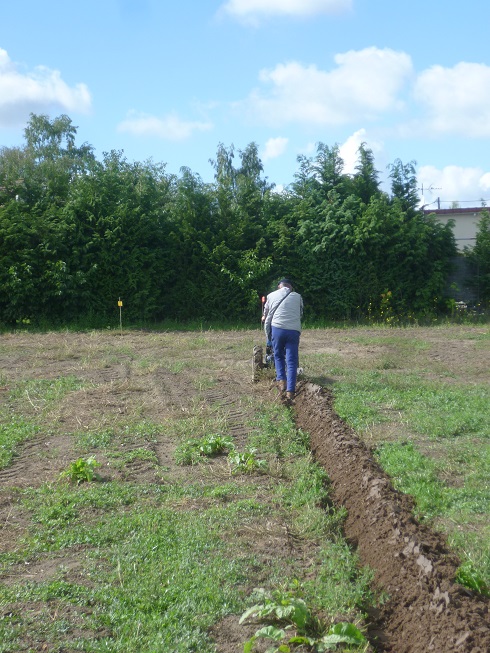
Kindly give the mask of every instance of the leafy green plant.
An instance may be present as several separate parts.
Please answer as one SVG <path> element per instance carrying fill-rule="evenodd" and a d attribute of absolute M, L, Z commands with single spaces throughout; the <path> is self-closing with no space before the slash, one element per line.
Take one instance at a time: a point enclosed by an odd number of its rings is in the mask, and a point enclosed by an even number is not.
<path fill-rule="evenodd" d="M 272 620 L 280 623 L 293 624 L 300 629 L 304 629 L 307 623 L 311 621 L 311 615 L 304 600 L 295 596 L 292 591 L 278 589 L 268 592 L 262 588 L 256 588 L 253 593 L 259 601 L 244 612 L 239 621 L 240 624 L 252 617 L 256 620 Z"/>
<path fill-rule="evenodd" d="M 303 646 L 308 646 L 310 650 L 320 653 L 335 649 L 337 645 L 343 643 L 355 646 L 360 646 L 366 643 L 366 638 L 354 624 L 345 622 L 334 624 L 329 627 L 312 614 L 304 600 L 296 595 L 299 585 L 295 590 L 290 591 L 279 589 L 268 592 L 261 587 L 253 591 L 260 601 L 245 611 L 240 619 L 239 624 L 251 620 L 268 623 L 260 629 L 244 644 L 244 653 L 252 653 L 256 641 L 260 638 L 266 638 L 276 642 L 279 646 L 268 649 L 268 653 L 288 653 Z"/>
<path fill-rule="evenodd" d="M 67 478 L 71 483 L 75 483 L 78 485 L 84 482 L 91 482 L 94 480 L 100 480 L 99 476 L 94 470 L 101 465 L 99 464 L 93 455 L 85 459 L 80 458 L 70 464 L 67 470 L 63 471 L 60 475 L 62 479 Z"/>
<path fill-rule="evenodd" d="M 266 460 L 257 458 L 257 450 L 254 448 L 250 448 L 243 452 L 239 452 L 234 449 L 228 456 L 228 460 L 233 474 L 244 473 L 244 474 L 267 470 L 268 464 Z"/>
<path fill-rule="evenodd" d="M 233 450 L 234 447 L 233 440 L 229 437 L 218 434 L 210 434 L 198 439 L 190 439 L 185 441 L 176 448 L 174 455 L 177 463 L 183 465 L 190 465 L 198 463 L 203 457 L 211 457 Z"/>

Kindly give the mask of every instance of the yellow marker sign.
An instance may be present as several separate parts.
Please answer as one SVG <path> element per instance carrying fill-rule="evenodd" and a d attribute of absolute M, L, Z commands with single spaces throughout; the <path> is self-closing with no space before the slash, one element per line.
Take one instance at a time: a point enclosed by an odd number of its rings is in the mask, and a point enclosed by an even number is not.
<path fill-rule="evenodd" d="M 122 333 L 122 309 L 123 303 L 121 299 L 119 297 L 118 303 L 120 318 L 120 323 L 121 335 Z"/>

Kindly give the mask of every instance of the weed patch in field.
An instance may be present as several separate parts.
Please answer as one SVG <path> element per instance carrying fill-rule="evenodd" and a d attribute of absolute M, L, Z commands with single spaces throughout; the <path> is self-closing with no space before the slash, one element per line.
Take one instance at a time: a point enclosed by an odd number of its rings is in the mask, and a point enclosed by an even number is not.
<path fill-rule="evenodd" d="M 3 537 L 9 546 L 0 556 L 0 603 L 4 617 L 0 622 L 0 651 L 27 650 L 40 644 L 54 653 L 67 650 L 145 653 L 152 650 L 215 653 L 214 626 L 223 622 L 237 624 L 255 586 L 268 591 L 299 581 L 307 608 L 330 624 L 332 617 L 362 623 L 365 610 L 377 601 L 370 588 L 373 572 L 359 567 L 359 561 L 342 536 L 345 511 L 332 506 L 328 476 L 311 458 L 308 435 L 295 427 L 293 413 L 250 384 L 252 341 L 263 334 L 201 331 L 197 333 L 94 332 L 87 334 L 21 334 L 10 337 L 11 346 L 1 350 L 5 370 L 3 384 L 17 393 L 0 404 L 1 426 L 13 425 L 3 441 L 11 453 L 4 464 L 6 487 L 0 490 L 5 507 Z M 432 428 L 427 411 L 437 411 L 437 425 L 449 411 L 462 411 L 461 397 L 474 385 L 471 408 L 488 419 L 473 377 L 466 384 L 457 375 L 454 365 L 444 368 L 444 357 L 438 359 L 437 374 L 448 374 L 446 400 L 430 390 L 438 385 L 424 358 L 435 350 L 418 341 L 418 329 L 408 331 L 363 329 L 363 342 L 345 328 L 334 343 L 330 332 L 302 335 L 301 363 L 309 374 L 332 384 L 349 420 L 357 415 L 359 432 L 375 423 L 402 424 L 411 435 L 416 433 L 411 421 L 421 418 L 415 450 L 423 458 L 412 463 L 412 475 L 418 478 L 427 504 L 427 520 L 446 528 L 454 548 L 467 556 L 460 572 L 474 583 L 484 580 L 488 566 L 484 545 L 487 499 L 482 487 L 487 469 L 483 463 L 484 420 L 446 421 L 447 434 L 423 435 Z M 197 441 L 210 434 L 233 438 L 238 453 L 250 451 L 268 467 L 234 475 L 225 452 L 209 458 L 206 465 L 176 466 L 173 451 L 188 440 Z M 104 460 L 104 482 L 73 484 L 57 483 L 58 473 L 80 455 Z M 42 464 L 47 484 L 34 474 L 16 489 L 16 453 L 35 470 Z M 9 357 L 29 350 L 28 368 L 16 367 L 13 379 Z M 33 361 L 61 379 L 33 380 Z M 479 336 L 472 341 L 482 361 L 489 340 Z M 36 438 L 38 433 L 63 435 L 60 439 Z M 20 445 L 29 438 L 33 451 Z M 407 341 L 396 350 L 399 335 Z M 239 649 L 252 636 L 244 634 Z M 329 351 L 320 353 L 319 339 Z M 429 506 L 431 492 L 438 502 Z M 315 350 L 308 354 L 308 338 Z"/>
<path fill-rule="evenodd" d="M 101 458 L 104 462 L 104 482 L 91 482 L 58 483 L 58 470 L 50 482 L 25 487 L 16 493 L 17 509 L 26 524 L 16 548 L 0 554 L 0 571 L 9 582 L 0 585 L 0 602 L 6 616 L 2 621 L 0 650 L 28 649 L 35 640 L 53 652 L 69 648 L 87 651 L 142 652 L 157 650 L 214 652 L 215 646 L 209 633 L 212 625 L 233 614 L 237 622 L 257 581 L 269 586 L 306 576 L 323 565 L 326 541 L 340 543 L 343 514 L 328 505 L 328 480 L 310 459 L 307 435 L 295 429 L 290 410 L 244 393 L 231 403 L 218 386 L 217 374 L 222 374 L 223 362 L 248 353 L 250 342 L 230 342 L 228 336 L 211 333 L 147 336 L 166 353 L 158 365 L 148 351 L 146 336 L 137 336 L 142 347 L 114 335 L 92 333 L 74 349 L 64 335 L 63 351 L 57 350 L 55 336 L 50 334 L 50 352 L 41 352 L 45 363 L 53 358 L 62 366 L 67 357 L 79 366 L 82 378 L 67 377 L 60 381 L 6 380 L 15 391 L 3 420 L 12 419 L 13 426 L 4 440 L 11 453 L 40 429 L 65 432 L 72 445 L 70 463 Z M 362 610 L 369 581 L 357 569 L 354 557 L 351 568 L 338 568 L 333 588 L 322 590 L 335 614 Z M 190 441 L 198 463 L 208 459 L 211 464 L 176 468 L 168 458 L 165 473 L 139 483 L 132 469 L 142 462 L 163 470 L 159 454 L 183 451 Z M 324 583 L 316 581 L 305 589 L 310 604 Z M 238 427 L 240 448 L 236 447 L 231 434 Z M 58 452 L 46 446 L 54 463 Z M 247 456 L 234 462 L 228 455 Z M 294 554 L 297 545 L 302 547 L 301 555 Z M 170 388 L 170 399 L 161 387 Z"/>

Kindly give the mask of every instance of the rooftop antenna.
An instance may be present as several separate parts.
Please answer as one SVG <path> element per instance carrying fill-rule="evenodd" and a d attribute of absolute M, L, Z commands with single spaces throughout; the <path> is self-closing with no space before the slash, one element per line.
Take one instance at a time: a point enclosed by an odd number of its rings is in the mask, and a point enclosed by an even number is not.
<path fill-rule="evenodd" d="M 434 190 L 440 190 L 443 188 L 441 187 L 434 187 L 431 183 L 425 190 L 431 193 L 431 195 Z M 422 192 L 422 196 L 424 192 L 424 186 L 422 182 L 421 188 L 416 189 Z"/>
<path fill-rule="evenodd" d="M 443 188 L 439 187 L 435 187 L 431 184 L 426 188 L 424 189 L 424 186 L 423 182 L 422 181 L 421 187 L 416 190 L 422 191 L 421 192 L 421 199 L 422 205 L 420 208 L 422 211 L 428 205 L 433 203 L 434 202 L 426 203 L 425 204 L 424 190 L 426 190 L 428 192 L 432 194 L 434 190 L 440 190 Z M 437 200 L 438 204 L 438 209 L 440 209 L 440 199 L 438 196 Z"/>

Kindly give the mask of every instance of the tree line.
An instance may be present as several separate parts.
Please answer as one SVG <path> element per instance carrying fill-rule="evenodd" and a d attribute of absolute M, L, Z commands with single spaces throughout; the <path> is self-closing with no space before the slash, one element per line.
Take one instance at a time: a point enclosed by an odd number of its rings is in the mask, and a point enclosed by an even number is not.
<path fill-rule="evenodd" d="M 278 277 L 288 275 L 302 294 L 310 319 L 359 319 L 369 315 L 429 315 L 443 307 L 445 283 L 456 248 L 452 228 L 417 210 L 415 164 L 396 160 L 389 168 L 391 193 L 382 191 L 372 152 L 364 143 L 359 148 L 355 174 L 346 174 L 338 147 L 319 143 L 313 157 L 300 156 L 294 179 L 288 188 L 278 193 L 265 177 L 255 142 L 240 150 L 219 143 L 215 158 L 210 161 L 215 177 L 210 184 L 186 167 L 177 175 L 167 173 L 164 163 L 128 161 L 122 151 L 111 151 L 98 160 L 91 145 L 76 143 L 77 129 L 66 114 L 55 118 L 31 113 L 23 146 L 0 149 L 0 322 L 10 326 L 24 320 L 68 323 L 84 319 L 95 324 L 114 316 L 119 297 L 123 300 L 126 318 L 142 323 L 166 319 L 253 321 L 260 312 L 260 296 L 274 289 Z"/>

